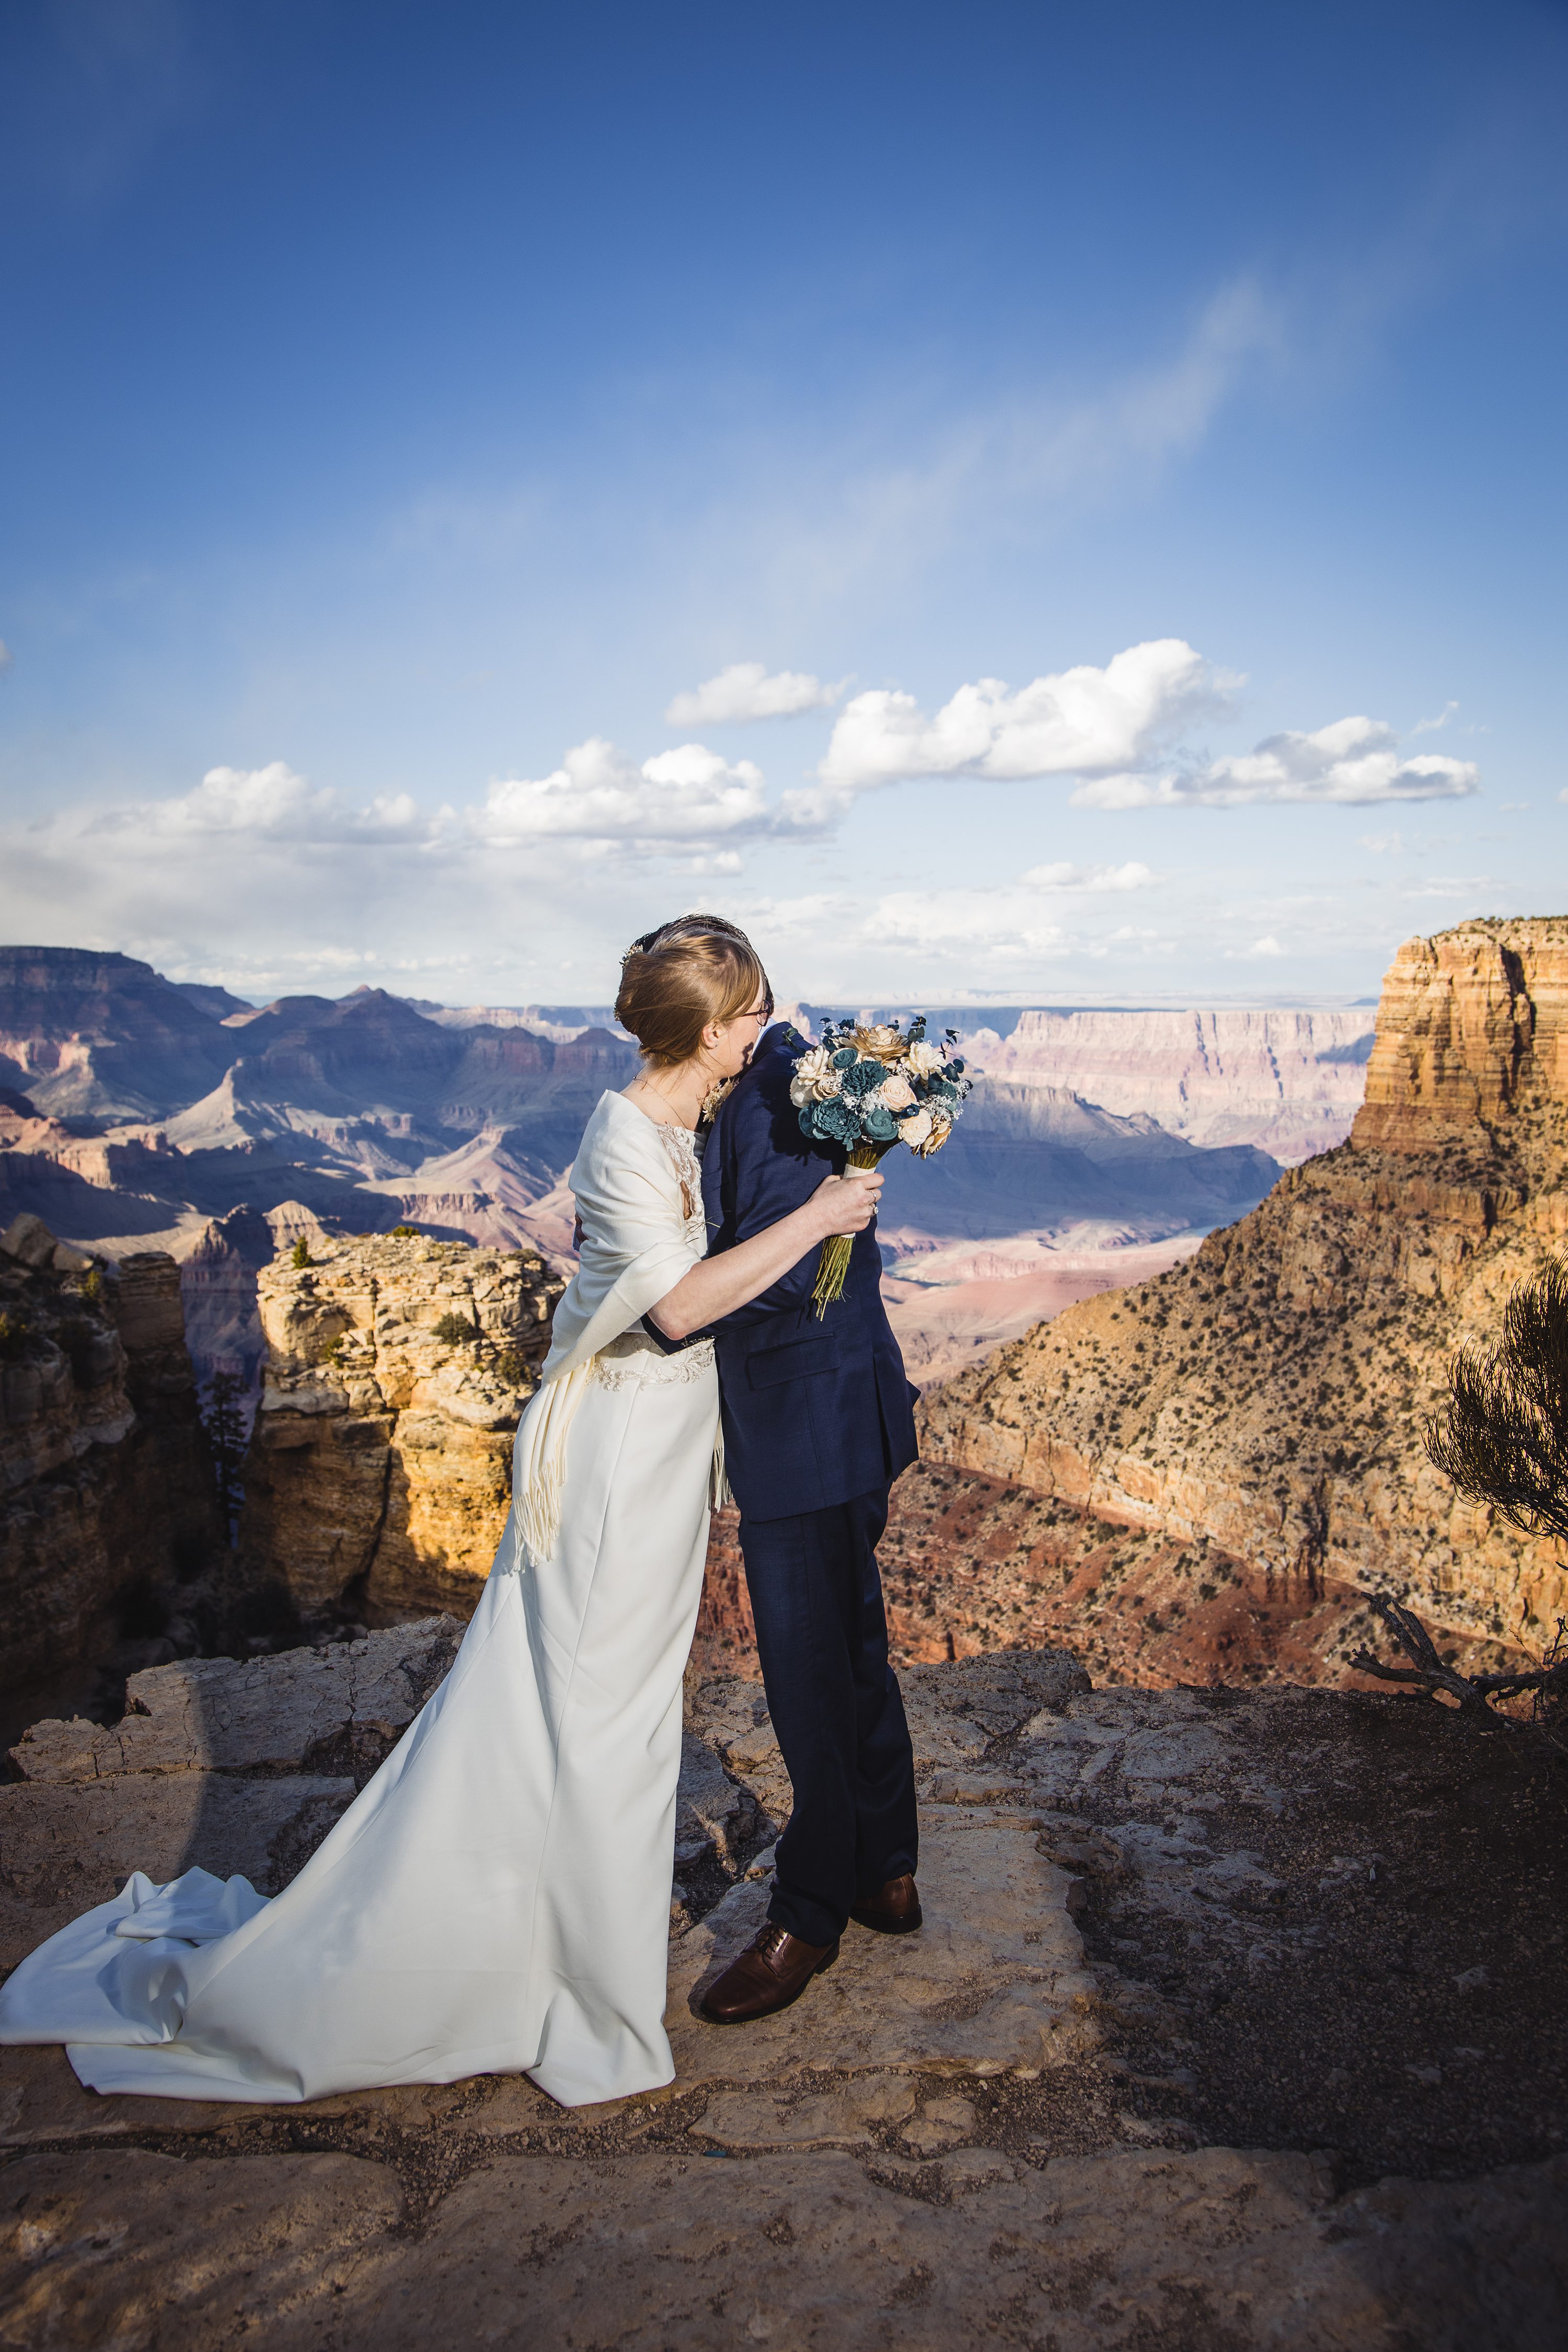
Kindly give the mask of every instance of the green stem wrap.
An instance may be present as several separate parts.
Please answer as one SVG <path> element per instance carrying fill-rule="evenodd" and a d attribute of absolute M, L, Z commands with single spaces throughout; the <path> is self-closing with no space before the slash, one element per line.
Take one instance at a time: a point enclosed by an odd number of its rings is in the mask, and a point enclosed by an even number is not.
<path fill-rule="evenodd" d="M 852 1253 L 855 1235 L 838 1234 L 830 1236 L 822 1246 L 813 1297 L 818 1320 L 825 1316 L 827 1305 L 842 1297 Z M 895 1148 L 895 1142 L 879 1144 L 864 1141 L 854 1146 L 848 1156 L 847 1166 L 864 1171 L 875 1169 L 886 1152 Z"/>

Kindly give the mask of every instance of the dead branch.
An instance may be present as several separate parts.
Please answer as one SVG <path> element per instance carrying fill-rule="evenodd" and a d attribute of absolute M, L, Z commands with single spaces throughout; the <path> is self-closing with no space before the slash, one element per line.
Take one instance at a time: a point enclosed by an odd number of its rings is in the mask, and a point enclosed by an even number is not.
<path fill-rule="evenodd" d="M 1470 1721 L 1531 1734 L 1558 1757 L 1568 1753 L 1568 1624 L 1560 1619 L 1556 1637 L 1541 1668 L 1466 1676 L 1443 1661 L 1420 1619 L 1387 1595 L 1369 1596 L 1369 1606 L 1413 1664 L 1405 1667 L 1384 1664 L 1363 1647 L 1348 1661 L 1352 1669 L 1384 1681 L 1418 1686 L 1431 1698 L 1446 1693 Z M 1534 1693 L 1532 1714 L 1527 1720 L 1497 1713 L 1492 1701 Z"/>

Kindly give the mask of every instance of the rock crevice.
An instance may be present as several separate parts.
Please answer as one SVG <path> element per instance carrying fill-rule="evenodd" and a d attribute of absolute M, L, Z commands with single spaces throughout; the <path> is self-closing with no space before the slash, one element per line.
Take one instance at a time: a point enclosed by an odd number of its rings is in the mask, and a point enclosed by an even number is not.
<path fill-rule="evenodd" d="M 0 1688 L 17 1689 L 100 1646 L 118 1611 L 142 1592 L 188 1580 L 223 1542 L 212 1465 L 200 1422 L 195 1376 L 185 1345 L 178 1266 L 162 1252 L 135 1253 L 110 1269 L 57 1240 L 36 1215 L 15 1219 L 0 1238 Z"/>

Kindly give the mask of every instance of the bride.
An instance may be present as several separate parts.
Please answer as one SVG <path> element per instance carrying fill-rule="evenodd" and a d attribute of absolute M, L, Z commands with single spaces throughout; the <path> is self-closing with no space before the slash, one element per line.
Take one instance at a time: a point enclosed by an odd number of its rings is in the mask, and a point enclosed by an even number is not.
<path fill-rule="evenodd" d="M 567 2106 L 641 2093 L 673 2079 L 663 2019 L 684 1666 L 700 1598 L 710 1493 L 722 1475 L 714 1349 L 703 1328 L 755 1297 L 830 1234 L 865 1229 L 882 1180 L 873 1172 L 826 1178 L 808 1203 L 752 1239 L 709 1261 L 694 1132 L 707 1095 L 742 1070 L 772 1009 L 766 977 L 748 941 L 720 919 L 689 916 L 638 941 L 626 957 L 616 1015 L 639 1040 L 642 1072 L 621 1094 L 605 1092 L 590 1118 L 571 1176 L 582 1223 L 581 1266 L 557 1307 L 551 1352 L 515 1441 L 512 1509 L 489 1578 L 448 1677 L 291 1885 L 273 1899 L 195 1868 L 160 1888 L 143 1875 L 47 1941 L 0 1988 L 0 2042 L 63 2042 L 80 2081 L 100 2092 L 291 2103 L 365 2087 L 521 2071 Z"/>

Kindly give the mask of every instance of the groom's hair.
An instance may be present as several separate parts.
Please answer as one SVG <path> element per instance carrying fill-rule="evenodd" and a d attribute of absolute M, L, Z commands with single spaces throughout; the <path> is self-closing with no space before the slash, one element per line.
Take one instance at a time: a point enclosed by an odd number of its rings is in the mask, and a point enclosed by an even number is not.
<path fill-rule="evenodd" d="M 689 913 L 657 928 L 634 942 L 623 960 L 621 982 L 615 1007 L 616 1020 L 637 1038 L 644 1060 L 655 1067 L 670 1067 L 695 1055 L 708 1024 L 732 1020 L 763 999 L 771 1014 L 772 992 L 760 960 L 743 931 L 722 917 Z"/>

